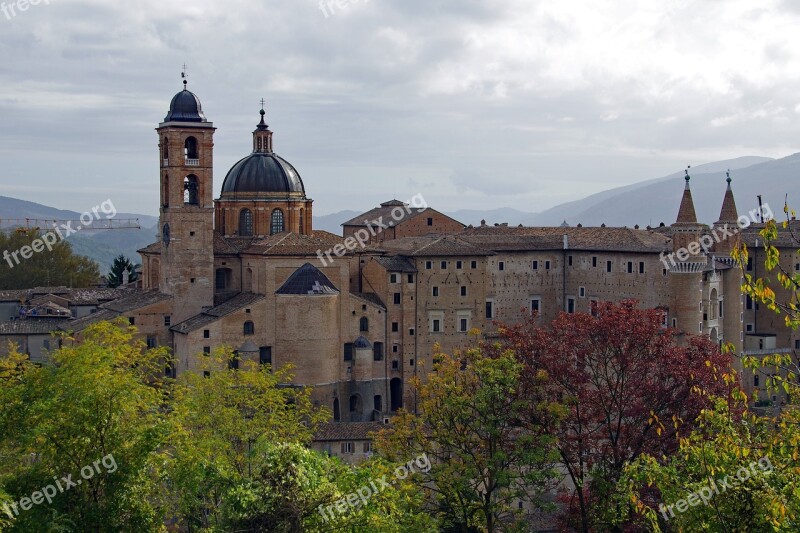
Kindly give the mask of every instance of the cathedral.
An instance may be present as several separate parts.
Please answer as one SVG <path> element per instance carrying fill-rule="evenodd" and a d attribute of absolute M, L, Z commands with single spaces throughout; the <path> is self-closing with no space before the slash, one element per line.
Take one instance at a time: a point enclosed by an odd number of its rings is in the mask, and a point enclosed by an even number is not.
<path fill-rule="evenodd" d="M 185 372 L 210 372 L 204 358 L 223 346 L 235 352 L 233 367 L 247 360 L 278 368 L 291 364 L 295 386 L 312 386 L 314 402 L 331 410 L 335 422 L 350 422 L 351 433 L 332 432 L 328 441 L 342 441 L 342 453 L 354 453 L 344 440 L 367 440 L 366 430 L 389 420 L 399 408 L 416 409 L 411 377 L 425 378 L 438 348 L 448 353 L 472 343 L 471 329 L 492 336 L 497 322 L 516 322 L 533 313 L 544 323 L 561 313 L 591 312 L 594 302 L 636 299 L 642 307 L 662 309 L 664 325 L 687 335 L 703 335 L 719 343 L 731 343 L 737 354 L 791 353 L 800 347 L 800 336 L 740 292 L 743 273 L 730 256 L 734 248 L 742 240 L 754 251 L 762 219 L 743 227 L 729 178 L 723 191 L 719 220 L 710 226 L 697 221 L 688 171 L 675 223 L 658 227 L 515 227 L 504 224 L 466 226 L 434 209 L 391 200 L 343 224 L 342 236 L 313 229 L 312 205 L 298 169 L 274 152 L 273 136 L 263 111 L 252 135 L 251 151 L 226 173 L 219 198 L 213 199 L 214 125 L 206 118 L 199 98 L 185 87 L 174 98 L 157 130 L 160 186 L 159 241 L 141 250 L 141 286 L 97 303 L 92 311 L 46 325 L 0 324 L 0 340 L 13 339 L 31 355 L 45 353 L 46 332 L 58 329 L 79 333 L 91 323 L 125 316 L 151 346 L 168 346 L 175 359 L 164 371 L 173 377 Z M 39 299 L 70 309 L 70 295 L 39 295 Z M 744 370 L 741 380 L 748 393 L 758 386 L 758 377 Z M 746 268 L 752 274 L 764 257 L 755 252 Z M 789 398 L 763 397 L 763 401 L 782 402 Z M 360 231 L 370 238 L 355 241 Z"/>

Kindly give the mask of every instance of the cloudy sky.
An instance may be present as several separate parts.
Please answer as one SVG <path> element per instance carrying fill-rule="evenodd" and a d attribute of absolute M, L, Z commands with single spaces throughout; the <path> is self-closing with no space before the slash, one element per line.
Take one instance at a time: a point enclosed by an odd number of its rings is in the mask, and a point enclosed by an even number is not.
<path fill-rule="evenodd" d="M 200 97 L 207 117 L 215 123 L 215 192 L 232 164 L 249 153 L 261 97 L 268 99 L 267 119 L 275 134 L 275 151 L 297 166 L 318 214 L 366 209 L 393 197 L 405 199 L 421 192 L 432 206 L 445 210 L 510 207 L 533 212 L 598 191 L 672 173 L 688 165 L 746 155 L 783 156 L 799 151 L 800 133 L 800 7 L 792 0 L 703 0 L 327 0 L 323 10 L 318 0 L 133 0 L 49 0 L 11 14 L 7 0 L 0 14 L 0 194 L 83 212 L 110 196 L 120 211 L 158 213 L 158 160 L 155 127 L 165 116 L 171 97 L 181 88 L 180 65 L 188 64 L 189 88 Z"/>

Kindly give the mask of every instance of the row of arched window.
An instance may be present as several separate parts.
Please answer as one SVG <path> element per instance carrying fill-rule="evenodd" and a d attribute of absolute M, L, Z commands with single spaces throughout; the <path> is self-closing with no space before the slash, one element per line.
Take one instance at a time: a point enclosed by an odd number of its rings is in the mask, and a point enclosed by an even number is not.
<path fill-rule="evenodd" d="M 241 236 L 253 236 L 255 233 L 255 227 L 253 213 L 250 209 L 245 208 L 240 211 L 239 216 L 239 230 L 238 234 Z M 283 210 L 277 208 L 272 211 L 270 221 L 270 236 L 285 231 L 285 222 Z M 302 208 L 300 212 L 301 219 L 300 228 L 301 234 L 303 230 L 302 219 L 304 215 Z"/>

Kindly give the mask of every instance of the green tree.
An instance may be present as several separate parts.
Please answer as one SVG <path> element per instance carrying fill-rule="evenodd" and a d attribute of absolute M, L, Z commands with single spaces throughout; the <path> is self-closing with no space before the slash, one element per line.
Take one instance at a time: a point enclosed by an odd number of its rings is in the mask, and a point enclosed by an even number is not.
<path fill-rule="evenodd" d="M 114 288 L 118 287 L 124 283 L 124 273 L 128 272 L 128 282 L 130 283 L 135 281 L 138 279 L 138 275 L 136 271 L 136 266 L 127 258 L 121 254 L 114 259 L 107 276 L 107 282 L 109 287 Z"/>
<path fill-rule="evenodd" d="M 516 507 L 519 501 L 543 505 L 541 498 L 555 477 L 554 463 L 557 459 L 551 439 L 534 428 L 525 426 L 522 422 L 532 406 L 520 395 L 520 376 L 522 368 L 510 351 L 491 357 L 485 355 L 481 348 L 472 348 L 452 356 L 439 354 L 428 382 L 413 381 L 419 397 L 419 414 L 403 412 L 393 420 L 393 427 L 378 434 L 378 450 L 391 461 L 402 462 L 424 455 L 429 458 L 432 467 L 426 472 L 419 472 L 410 477 L 428 495 L 428 509 L 440 517 L 444 526 L 464 531 L 507 531 L 525 527 L 527 520 Z"/>
<path fill-rule="evenodd" d="M 152 473 L 158 470 L 154 453 L 163 443 L 168 433 L 167 422 L 161 408 L 170 384 L 156 377 L 163 374 L 163 360 L 169 356 L 163 349 L 147 350 L 143 343 L 134 339 L 135 329 L 120 324 L 102 323 L 87 328 L 80 341 L 63 337 L 63 347 L 51 353 L 52 364 L 36 366 L 14 351 L 0 363 L 0 485 L 16 503 L 59 480 L 62 488 L 51 500 L 15 514 L 10 531 L 85 531 L 90 532 L 161 531 L 163 518 L 151 503 L 157 486 Z M 60 478 L 70 477 L 75 486 Z M 95 470 L 91 476 L 85 473 L 87 468 Z"/>
<path fill-rule="evenodd" d="M 43 234 L 35 230 L 6 232 L 0 231 L 0 254 L 4 255 L 0 261 L 0 290 L 26 289 L 38 286 L 52 286 L 87 287 L 97 284 L 100 278 L 98 266 L 95 262 L 85 257 L 75 255 L 67 241 L 61 240 L 56 241 L 56 233 Z M 22 254 L 23 250 L 30 257 L 26 259 Z"/>

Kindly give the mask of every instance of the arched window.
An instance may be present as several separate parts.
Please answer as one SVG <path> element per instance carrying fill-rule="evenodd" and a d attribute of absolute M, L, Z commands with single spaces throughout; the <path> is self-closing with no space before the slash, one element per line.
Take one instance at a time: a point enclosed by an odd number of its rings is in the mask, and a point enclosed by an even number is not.
<path fill-rule="evenodd" d="M 284 216 L 282 210 L 278 209 L 274 209 L 272 213 L 271 220 L 271 227 L 270 234 L 273 235 L 284 231 Z"/>
<path fill-rule="evenodd" d="M 198 205 L 198 178 L 193 175 L 188 175 L 184 180 L 184 203 L 187 205 Z"/>
<path fill-rule="evenodd" d="M 337 398 L 338 399 L 334 399 L 333 406 L 333 417 L 335 421 L 340 421 L 341 416 L 340 415 L 340 408 L 339 399 Z"/>
<path fill-rule="evenodd" d="M 244 209 L 240 212 L 239 223 L 239 236 L 253 236 L 254 231 L 253 222 L 253 216 L 252 212 L 248 209 Z"/>
<path fill-rule="evenodd" d="M 368 318 L 363 316 L 360 320 L 360 332 L 367 332 L 369 331 Z"/>
<path fill-rule="evenodd" d="M 163 139 L 162 146 L 162 157 L 164 165 L 168 164 L 169 156 L 169 147 L 168 140 L 165 136 Z"/>
<path fill-rule="evenodd" d="M 254 324 L 252 321 L 247 321 L 244 323 L 243 330 L 243 334 L 246 335 L 252 335 L 255 333 Z"/>
<path fill-rule="evenodd" d="M 185 158 L 188 165 L 190 160 L 199 160 L 198 143 L 195 137 L 188 137 L 185 142 L 184 150 L 185 154 Z"/>
<path fill-rule="evenodd" d="M 165 173 L 163 180 L 162 203 L 163 207 L 169 207 L 169 194 L 170 190 L 169 185 L 169 175 Z"/>
<path fill-rule="evenodd" d="M 350 413 L 359 413 L 362 411 L 361 402 L 361 398 L 359 394 L 355 394 L 350 397 L 349 403 Z"/>
<path fill-rule="evenodd" d="M 382 410 L 382 399 L 381 395 L 375 395 L 374 398 L 374 410 L 381 412 Z"/>
<path fill-rule="evenodd" d="M 299 212 L 299 234 L 304 234 L 304 209 L 301 208 Z"/>
<path fill-rule="evenodd" d="M 712 289 L 710 294 L 709 311 L 710 319 L 714 320 L 718 318 L 718 309 L 719 303 L 718 294 L 716 288 Z"/>
<path fill-rule="evenodd" d="M 403 403 L 403 391 L 402 380 L 399 378 L 393 378 L 390 382 L 390 397 L 391 411 L 396 411 L 402 407 Z"/>

